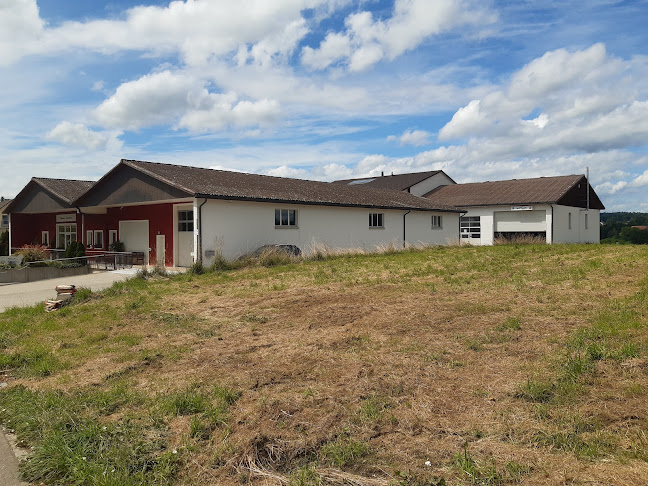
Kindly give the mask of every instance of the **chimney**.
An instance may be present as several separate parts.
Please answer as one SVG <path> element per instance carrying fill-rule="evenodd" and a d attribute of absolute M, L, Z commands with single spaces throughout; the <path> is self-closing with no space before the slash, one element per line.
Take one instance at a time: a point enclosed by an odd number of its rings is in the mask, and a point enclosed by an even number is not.
<path fill-rule="evenodd" d="M 4 202 L 5 198 L 2 196 L 0 196 L 0 202 Z"/>
<path fill-rule="evenodd" d="M 381 177 L 384 177 L 384 173 L 385 172 L 381 171 Z"/>

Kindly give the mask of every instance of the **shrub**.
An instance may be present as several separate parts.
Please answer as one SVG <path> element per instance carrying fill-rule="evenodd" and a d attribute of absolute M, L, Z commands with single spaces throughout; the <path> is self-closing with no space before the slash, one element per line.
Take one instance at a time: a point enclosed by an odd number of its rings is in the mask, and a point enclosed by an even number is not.
<path fill-rule="evenodd" d="M 5 232 L 0 233 L 0 256 L 8 256 L 9 252 L 9 235 L 8 231 L 3 231 Z"/>
<path fill-rule="evenodd" d="M 119 241 L 115 241 L 109 245 L 109 251 L 116 252 L 124 252 L 125 250 L 125 245 L 123 242 Z"/>
<path fill-rule="evenodd" d="M 46 260 L 48 259 L 48 251 L 46 247 L 41 245 L 25 245 L 15 252 L 23 256 L 23 263 L 27 263 Z"/>

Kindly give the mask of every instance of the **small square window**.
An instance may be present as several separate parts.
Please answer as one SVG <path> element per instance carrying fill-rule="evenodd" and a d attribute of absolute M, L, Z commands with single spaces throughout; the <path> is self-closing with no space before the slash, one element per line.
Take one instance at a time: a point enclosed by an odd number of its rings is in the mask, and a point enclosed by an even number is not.
<path fill-rule="evenodd" d="M 438 215 L 432 215 L 431 218 L 431 228 L 434 229 L 441 229 L 442 227 L 442 216 Z"/>
<path fill-rule="evenodd" d="M 369 213 L 369 228 L 384 228 L 384 213 Z"/>
<path fill-rule="evenodd" d="M 193 210 L 179 210 L 178 213 L 178 231 L 183 232 L 193 232 L 194 230 Z"/>
<path fill-rule="evenodd" d="M 297 211 L 292 209 L 275 209 L 275 227 L 297 227 Z"/>

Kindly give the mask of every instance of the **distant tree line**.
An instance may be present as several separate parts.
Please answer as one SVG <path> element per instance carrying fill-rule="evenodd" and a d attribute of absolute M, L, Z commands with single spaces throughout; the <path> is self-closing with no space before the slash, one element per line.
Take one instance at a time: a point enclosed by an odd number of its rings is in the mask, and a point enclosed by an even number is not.
<path fill-rule="evenodd" d="M 609 213 L 605 212 L 601 214 L 601 222 L 600 235 L 602 243 L 620 243 L 643 244 L 648 244 L 648 229 L 644 230 L 637 228 L 632 228 L 632 226 L 648 226 L 648 213 L 626 212 L 619 212 Z"/>

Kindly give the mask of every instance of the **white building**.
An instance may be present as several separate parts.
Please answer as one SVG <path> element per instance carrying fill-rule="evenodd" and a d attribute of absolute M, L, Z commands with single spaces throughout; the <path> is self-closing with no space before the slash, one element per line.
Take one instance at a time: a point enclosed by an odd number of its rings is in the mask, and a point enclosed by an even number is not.
<path fill-rule="evenodd" d="M 574 175 L 461 184 L 457 184 L 440 171 L 434 171 L 355 180 L 336 181 L 336 183 L 409 192 L 418 188 L 433 186 L 424 196 L 436 204 L 454 206 L 466 211 L 461 218 L 460 238 L 464 242 L 477 245 L 492 245 L 496 238 L 511 238 L 518 235 L 529 235 L 542 238 L 548 243 L 600 243 L 600 210 L 605 208 L 584 175 Z"/>

